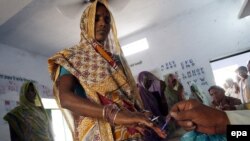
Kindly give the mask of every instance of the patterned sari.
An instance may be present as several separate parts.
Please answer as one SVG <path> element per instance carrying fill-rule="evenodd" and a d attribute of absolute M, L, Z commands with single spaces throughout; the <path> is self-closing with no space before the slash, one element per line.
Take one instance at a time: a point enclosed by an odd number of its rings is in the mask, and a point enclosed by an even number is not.
<path fill-rule="evenodd" d="M 94 40 L 94 35 L 95 15 L 97 2 L 104 4 L 108 10 L 107 3 L 100 1 L 95 1 L 88 7 L 87 7 L 82 16 L 81 21 L 81 40 L 79 44 L 67 49 L 65 49 L 57 53 L 48 60 L 49 67 L 49 71 L 54 82 L 54 94 L 60 108 L 60 104 L 58 88 L 56 87 L 56 83 L 59 73 L 61 67 L 63 67 L 69 71 L 72 75 L 78 79 L 85 92 L 88 99 L 98 104 L 102 104 L 103 101 L 110 101 L 123 110 L 136 111 L 135 103 L 140 103 L 139 95 L 131 73 L 127 66 L 126 61 L 125 61 L 117 38 L 115 24 L 112 16 L 110 12 L 111 20 L 111 30 L 108 37 L 103 46 L 98 43 Z M 89 117 L 81 116 L 77 118 L 79 120 L 73 120 L 71 111 L 61 108 L 65 116 L 73 135 L 74 140 L 87 141 L 111 141 L 130 140 L 132 139 L 139 140 L 141 135 L 136 130 L 119 125 L 111 126 L 109 123 L 102 119 L 97 119 Z"/>
<path fill-rule="evenodd" d="M 42 105 L 41 100 L 36 89 L 35 90 L 36 95 L 35 104 L 30 102 L 26 99 L 25 94 L 28 90 L 28 88 L 31 83 L 32 82 L 26 82 L 22 85 L 20 95 L 20 106 L 19 106 L 15 108 L 4 116 L 4 119 L 9 123 L 11 134 L 11 138 L 12 140 L 25 141 L 53 141 L 52 131 L 50 121 L 46 112 Z"/>

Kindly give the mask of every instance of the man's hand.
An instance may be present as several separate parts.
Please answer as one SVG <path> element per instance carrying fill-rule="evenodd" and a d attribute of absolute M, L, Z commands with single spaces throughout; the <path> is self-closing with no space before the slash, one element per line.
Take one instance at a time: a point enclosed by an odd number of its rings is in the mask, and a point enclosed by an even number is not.
<path fill-rule="evenodd" d="M 171 110 L 171 115 L 175 120 L 176 118 L 177 123 L 181 126 L 186 130 L 194 130 L 205 133 L 210 134 L 217 134 L 226 133 L 226 127 L 228 123 L 229 125 L 229 120 L 225 112 L 204 105 L 196 100 L 189 100 L 185 101 L 182 101 L 174 105 Z"/>

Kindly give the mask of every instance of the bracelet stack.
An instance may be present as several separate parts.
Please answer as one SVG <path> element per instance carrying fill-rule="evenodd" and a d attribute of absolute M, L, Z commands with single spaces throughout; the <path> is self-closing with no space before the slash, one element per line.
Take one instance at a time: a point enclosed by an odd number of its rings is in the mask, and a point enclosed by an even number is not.
<path fill-rule="evenodd" d="M 113 104 L 107 104 L 109 105 L 105 105 L 102 112 L 103 118 L 104 120 L 108 122 L 112 125 L 114 125 L 114 122 L 116 118 L 118 113 L 119 113 L 120 109 L 117 105 Z"/>

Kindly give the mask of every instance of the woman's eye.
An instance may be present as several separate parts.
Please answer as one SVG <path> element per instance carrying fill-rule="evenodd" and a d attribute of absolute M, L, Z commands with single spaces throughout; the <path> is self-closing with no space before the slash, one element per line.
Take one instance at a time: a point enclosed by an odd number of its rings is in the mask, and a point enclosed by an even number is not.
<path fill-rule="evenodd" d="M 105 17 L 105 23 L 110 24 L 110 20 L 111 22 L 110 17 L 106 16 L 108 17 Z"/>
<path fill-rule="evenodd" d="M 99 20 L 99 16 L 97 16 L 99 15 L 95 16 L 95 21 L 97 22 Z"/>

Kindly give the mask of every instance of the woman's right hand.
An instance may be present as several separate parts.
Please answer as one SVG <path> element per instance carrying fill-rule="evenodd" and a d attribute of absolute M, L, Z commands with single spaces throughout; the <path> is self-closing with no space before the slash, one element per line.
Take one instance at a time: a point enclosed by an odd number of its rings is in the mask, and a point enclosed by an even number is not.
<path fill-rule="evenodd" d="M 161 138 L 165 138 L 166 137 L 166 133 L 163 131 L 152 122 L 149 117 L 150 114 L 148 114 L 137 112 L 124 111 L 120 111 L 117 115 L 117 116 L 114 122 L 115 122 L 115 124 L 127 126 L 131 127 L 131 126 L 135 128 L 140 132 L 143 134 L 147 127 L 153 129 Z"/>

